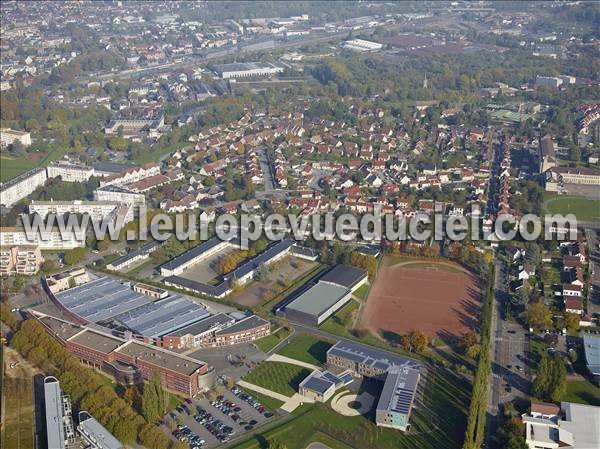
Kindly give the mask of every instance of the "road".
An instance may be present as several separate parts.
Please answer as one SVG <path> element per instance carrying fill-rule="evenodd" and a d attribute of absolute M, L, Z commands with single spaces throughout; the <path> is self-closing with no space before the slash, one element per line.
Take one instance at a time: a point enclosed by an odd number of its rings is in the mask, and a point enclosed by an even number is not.
<path fill-rule="evenodd" d="M 587 310 L 588 314 L 600 314 L 600 249 L 598 245 L 600 244 L 600 239 L 596 231 L 588 228 L 585 229 L 585 234 L 588 245 L 589 263 L 589 288 Z"/>
<path fill-rule="evenodd" d="M 495 269 L 495 280 L 493 300 L 491 332 L 492 374 L 490 388 L 488 392 L 488 422 L 486 426 L 486 442 L 485 447 L 489 449 L 495 447 L 491 436 L 498 434 L 498 429 L 502 422 L 501 406 L 506 403 L 528 398 L 530 389 L 530 371 L 528 363 L 529 341 L 526 329 L 518 323 L 504 320 L 504 308 L 509 295 L 508 288 L 508 269 L 502 261 L 496 259 L 494 263 Z"/>

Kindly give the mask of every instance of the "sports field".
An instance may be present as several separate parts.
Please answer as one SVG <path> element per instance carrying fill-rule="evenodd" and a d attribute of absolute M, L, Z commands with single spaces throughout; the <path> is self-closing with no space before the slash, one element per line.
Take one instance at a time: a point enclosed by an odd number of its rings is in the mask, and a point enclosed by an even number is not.
<path fill-rule="evenodd" d="M 548 199 L 544 205 L 544 207 L 547 213 L 564 215 L 569 214 L 574 214 L 578 220 L 589 221 L 596 220 L 600 220 L 600 200 L 587 199 L 582 197 L 564 196 L 553 196 Z"/>
<path fill-rule="evenodd" d="M 361 318 L 361 326 L 389 340 L 396 340 L 402 335 L 414 330 L 419 330 L 431 337 L 439 338 L 448 343 L 452 342 L 465 331 L 475 328 L 478 321 L 481 295 L 476 278 L 454 263 L 425 260 L 407 261 L 394 264 L 384 260 L 371 290 Z"/>

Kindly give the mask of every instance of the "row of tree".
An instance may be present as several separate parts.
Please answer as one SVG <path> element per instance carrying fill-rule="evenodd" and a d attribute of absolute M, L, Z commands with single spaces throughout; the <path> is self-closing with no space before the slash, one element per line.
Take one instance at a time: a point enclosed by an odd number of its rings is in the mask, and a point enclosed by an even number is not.
<path fill-rule="evenodd" d="M 463 449 L 477 449 L 481 447 L 484 441 L 487 409 L 488 387 L 491 370 L 490 339 L 493 302 L 493 288 L 494 282 L 492 268 L 490 265 L 489 269 L 488 284 L 482 308 L 482 321 L 480 331 L 480 351 L 477 368 L 475 374 L 471 396 L 471 402 L 468 415 L 468 420 Z"/>
<path fill-rule="evenodd" d="M 129 446 L 137 441 L 149 449 L 179 449 L 185 447 L 180 444 L 171 442 L 168 436 L 153 423 L 147 421 L 132 409 L 129 403 L 117 395 L 112 387 L 106 384 L 106 380 L 103 376 L 84 366 L 53 338 L 49 338 L 42 325 L 34 320 L 25 320 L 11 340 L 11 346 L 19 352 L 30 362 L 39 367 L 46 373 L 58 378 L 65 393 L 69 395 L 76 409 L 88 411 L 118 439 Z M 150 412 L 149 417 L 156 417 L 155 412 Z M 145 406 L 150 411 L 150 405 Z"/>

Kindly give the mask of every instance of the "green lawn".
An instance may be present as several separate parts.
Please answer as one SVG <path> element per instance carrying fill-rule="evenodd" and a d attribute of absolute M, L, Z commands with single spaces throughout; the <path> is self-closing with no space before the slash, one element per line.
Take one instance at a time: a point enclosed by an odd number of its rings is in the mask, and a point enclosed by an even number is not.
<path fill-rule="evenodd" d="M 320 327 L 321 329 L 338 335 L 347 336 L 352 327 L 354 320 L 359 308 L 359 302 L 352 300 L 350 302 L 323 323 Z"/>
<path fill-rule="evenodd" d="M 0 446 L 7 448 L 34 449 L 34 417 L 33 390 L 32 379 L 18 378 L 11 378 L 5 377 L 3 383 L 3 398 L 5 406 L 4 410 L 6 414 L 4 424 Z"/>
<path fill-rule="evenodd" d="M 361 300 L 362 300 L 366 299 L 370 286 L 369 284 L 365 284 L 360 287 L 354 292 L 354 296 Z"/>
<path fill-rule="evenodd" d="M 60 158 L 69 148 L 65 146 L 66 147 L 56 148 L 51 151 L 44 157 L 38 160 L 30 160 L 25 157 L 17 158 L 8 157 L 4 156 L 0 156 L 0 181 L 4 182 L 17 176 L 27 171 L 37 167 L 44 167 L 51 162 Z"/>
<path fill-rule="evenodd" d="M 600 389 L 587 380 L 580 381 L 567 381 L 567 391 L 562 400 L 567 402 L 571 402 L 591 405 L 596 406 L 600 406 Z"/>
<path fill-rule="evenodd" d="M 444 370 L 430 376 L 433 382 L 425 387 L 425 404 L 428 410 L 416 409 L 411 417 L 412 428 L 410 433 L 406 434 L 395 430 L 377 427 L 373 421 L 373 414 L 354 417 L 344 417 L 336 413 L 326 404 L 305 405 L 293 413 L 294 418 L 235 446 L 234 449 L 264 449 L 276 441 L 285 444 L 288 449 L 305 449 L 310 442 L 320 441 L 334 449 L 361 448 L 394 449 L 456 449 L 462 446 L 466 423 L 466 410 L 469 398 L 469 385 L 455 378 Z"/>
<path fill-rule="evenodd" d="M 158 148 L 148 152 L 143 152 L 133 161 L 137 163 L 142 164 L 151 162 L 155 162 L 159 161 L 162 157 L 166 155 L 174 152 L 190 144 L 186 142 L 180 142 L 158 150 Z"/>
<path fill-rule="evenodd" d="M 281 327 L 278 331 L 260 339 L 254 342 L 257 347 L 266 353 L 275 347 L 282 341 L 291 333 L 291 329 L 287 327 Z"/>
<path fill-rule="evenodd" d="M 276 399 L 251 390 L 238 387 L 254 398 L 260 402 L 268 409 L 273 411 L 280 408 L 283 404 L 283 402 Z"/>
<path fill-rule="evenodd" d="M 580 197 L 570 196 L 549 196 L 545 206 L 549 213 L 555 213 L 564 215 L 569 214 L 574 214 L 578 220 L 590 221 L 600 219 L 600 200 L 593 200 Z"/>
<path fill-rule="evenodd" d="M 14 159 L 10 158 L 0 157 L 0 180 L 3 182 L 13 178 L 21 174 L 38 166 L 39 161 L 34 161 L 23 158 Z"/>
<path fill-rule="evenodd" d="M 292 339 L 290 343 L 277 352 L 278 354 L 318 366 L 325 363 L 327 350 L 333 345 L 332 342 L 326 341 L 312 335 L 306 334 L 299 334 Z"/>
<path fill-rule="evenodd" d="M 268 389 L 273 391 L 290 397 L 297 393 L 298 386 L 303 379 L 310 374 L 310 370 L 296 365 L 278 362 L 267 362 L 262 363 L 252 371 L 245 376 L 244 380 L 248 382 Z"/>

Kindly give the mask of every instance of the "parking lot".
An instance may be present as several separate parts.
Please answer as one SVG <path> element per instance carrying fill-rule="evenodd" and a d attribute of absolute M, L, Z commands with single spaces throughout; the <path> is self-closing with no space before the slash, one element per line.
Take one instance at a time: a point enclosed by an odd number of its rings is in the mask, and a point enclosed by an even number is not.
<path fill-rule="evenodd" d="M 177 423 L 177 429 L 170 432 L 173 439 L 178 439 L 186 443 L 193 449 L 200 448 L 204 449 L 214 447 L 240 437 L 245 433 L 263 425 L 274 418 L 274 414 L 253 398 L 234 387 L 233 391 L 225 391 L 212 401 L 207 398 L 199 399 L 189 399 L 165 418 L 165 423 L 170 420 Z"/>

